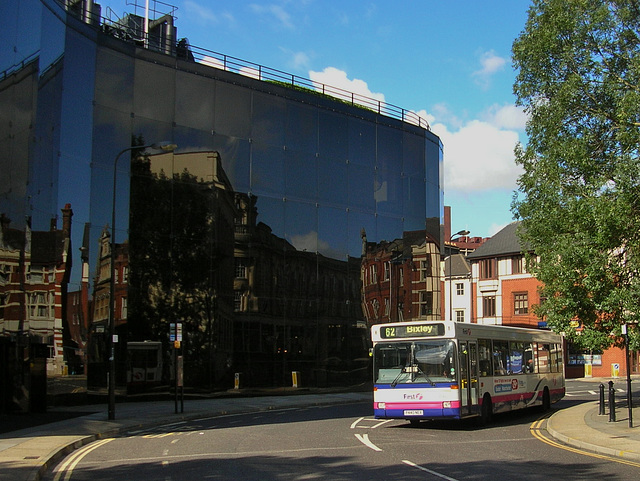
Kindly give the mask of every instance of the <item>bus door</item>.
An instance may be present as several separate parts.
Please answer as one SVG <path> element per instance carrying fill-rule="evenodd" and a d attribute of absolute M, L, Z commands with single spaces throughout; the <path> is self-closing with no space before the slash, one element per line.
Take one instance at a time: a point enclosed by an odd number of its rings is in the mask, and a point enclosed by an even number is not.
<path fill-rule="evenodd" d="M 461 341 L 459 345 L 460 386 L 461 406 L 461 415 L 476 413 L 478 412 L 478 399 L 479 381 L 478 383 L 477 345 L 476 341 Z"/>

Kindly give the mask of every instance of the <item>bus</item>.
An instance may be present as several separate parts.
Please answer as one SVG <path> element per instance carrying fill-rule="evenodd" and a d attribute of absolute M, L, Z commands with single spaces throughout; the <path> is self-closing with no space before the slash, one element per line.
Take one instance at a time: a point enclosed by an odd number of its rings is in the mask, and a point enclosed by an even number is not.
<path fill-rule="evenodd" d="M 422 322 L 415 321 L 374 325 L 371 329 L 373 346 L 374 416 L 379 419 L 405 419 L 416 425 L 422 420 L 477 418 L 482 425 L 488 422 L 493 414 L 536 406 L 546 410 L 565 395 L 562 337 L 550 331 L 448 321 Z"/>

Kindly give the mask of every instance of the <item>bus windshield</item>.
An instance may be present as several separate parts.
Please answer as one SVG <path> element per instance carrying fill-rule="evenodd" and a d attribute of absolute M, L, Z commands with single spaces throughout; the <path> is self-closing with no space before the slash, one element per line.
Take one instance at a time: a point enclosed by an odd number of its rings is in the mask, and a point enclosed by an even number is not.
<path fill-rule="evenodd" d="M 393 386 L 399 383 L 421 383 L 450 382 L 456 379 L 454 342 L 450 340 L 426 340 L 428 341 L 381 343 L 375 344 L 373 359 L 374 379 L 376 384 L 389 384 Z"/>

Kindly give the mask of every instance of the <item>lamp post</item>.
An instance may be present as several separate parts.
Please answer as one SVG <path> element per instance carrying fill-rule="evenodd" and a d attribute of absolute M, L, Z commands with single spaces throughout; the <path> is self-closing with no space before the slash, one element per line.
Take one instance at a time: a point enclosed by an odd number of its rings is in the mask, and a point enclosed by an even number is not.
<path fill-rule="evenodd" d="M 143 150 L 150 148 L 167 152 L 171 152 L 177 148 L 176 144 L 163 143 L 129 147 L 119 152 L 115 158 L 113 168 L 112 214 L 111 225 L 110 260 L 109 319 L 109 360 L 108 385 L 108 420 L 115 420 L 115 374 L 116 370 L 115 357 L 115 280 L 116 242 L 115 235 L 116 213 L 116 191 L 117 165 L 121 156 L 126 152 L 138 149 Z"/>
<path fill-rule="evenodd" d="M 449 266 L 449 273 L 448 277 L 449 281 L 449 320 L 453 320 L 452 317 L 452 306 L 453 302 L 452 293 L 452 250 L 450 245 Z M 470 232 L 467 230 L 461 230 L 454 234 L 450 237 L 449 242 L 452 243 L 455 237 L 460 236 L 467 236 Z"/>

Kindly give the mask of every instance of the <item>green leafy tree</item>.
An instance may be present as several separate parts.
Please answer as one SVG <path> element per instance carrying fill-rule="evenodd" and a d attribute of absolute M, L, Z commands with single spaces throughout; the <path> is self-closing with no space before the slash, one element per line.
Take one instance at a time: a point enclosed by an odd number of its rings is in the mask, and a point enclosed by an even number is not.
<path fill-rule="evenodd" d="M 523 168 L 512 206 L 513 212 L 522 222 L 521 237 L 527 248 L 538 256 L 531 267 L 542 282 L 545 300 L 537 310 L 556 332 L 565 332 L 572 341 L 585 348 L 598 349 L 621 343 L 620 333 L 622 324 L 640 318 L 640 142 L 640 3 L 636 0 L 533 0 L 525 28 L 513 44 L 513 59 L 517 74 L 514 90 L 518 102 L 528 114 L 528 143 L 516 147 L 516 160 Z M 575 320 L 582 322 L 583 329 L 576 333 Z M 631 347 L 638 348 L 635 329 Z"/>

